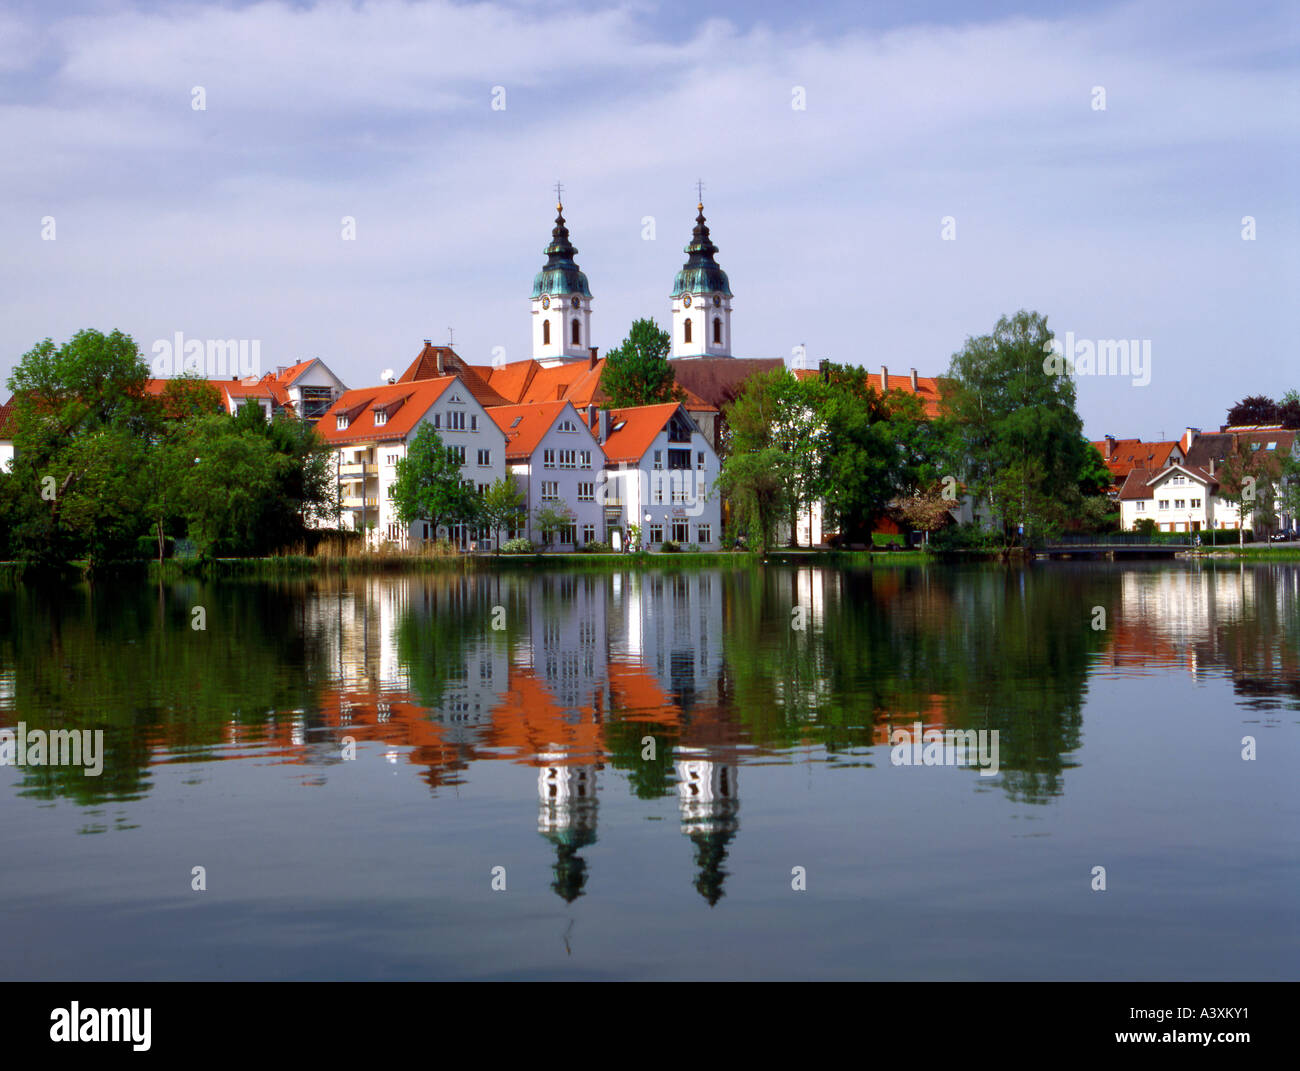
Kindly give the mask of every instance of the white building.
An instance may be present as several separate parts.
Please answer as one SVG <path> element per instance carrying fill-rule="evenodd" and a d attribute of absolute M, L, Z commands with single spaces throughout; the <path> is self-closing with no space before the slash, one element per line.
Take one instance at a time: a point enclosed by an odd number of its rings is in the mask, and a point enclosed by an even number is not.
<path fill-rule="evenodd" d="M 597 501 L 597 487 L 605 468 L 605 454 L 592 431 L 569 401 L 560 401 L 494 407 L 487 411 L 505 437 L 505 458 L 508 469 L 523 496 L 528 514 L 520 530 L 524 537 L 549 549 L 567 550 L 606 539 L 603 505 Z M 554 531 L 543 532 L 535 521 L 540 510 L 567 506 L 573 522 Z"/>
<path fill-rule="evenodd" d="M 490 544 L 490 533 L 475 532 L 462 525 L 439 525 L 436 533 L 426 519 L 403 525 L 398 519 L 392 496 L 399 462 L 422 427 L 427 424 L 437 431 L 444 445 L 457 453 L 463 479 L 481 492 L 505 474 L 505 436 L 482 405 L 456 375 L 441 378 L 391 384 L 345 392 L 316 425 L 318 433 L 334 448 L 343 508 L 341 528 L 368 532 L 367 541 L 375 545 L 387 541 L 404 548 L 434 539 L 449 539 L 462 549 L 470 549 L 473 543 Z"/>
<path fill-rule="evenodd" d="M 571 244 L 562 212 L 562 204 L 557 204 L 557 216 L 551 242 L 546 248 L 547 262 L 535 278 L 532 294 L 533 340 L 533 358 L 546 367 L 590 358 L 591 350 L 590 318 L 592 301 L 587 279 L 574 260 L 578 250 Z"/>
<path fill-rule="evenodd" d="M 719 458 L 708 439 L 679 403 L 671 403 L 598 412 L 599 434 L 606 457 L 605 481 L 597 496 L 606 507 L 606 525 L 611 534 L 617 529 L 619 544 L 628 536 L 628 524 L 638 525 L 641 543 L 656 551 L 669 540 L 684 548 L 695 544 L 702 550 L 718 549 L 721 537 L 721 504 L 715 486 L 720 470 Z"/>
<path fill-rule="evenodd" d="M 718 249 L 711 239 L 700 202 L 691 242 L 684 248 L 689 258 L 676 276 L 672 293 L 672 357 L 677 358 L 702 357 L 730 357 L 732 296 L 728 278 L 715 259 Z"/>

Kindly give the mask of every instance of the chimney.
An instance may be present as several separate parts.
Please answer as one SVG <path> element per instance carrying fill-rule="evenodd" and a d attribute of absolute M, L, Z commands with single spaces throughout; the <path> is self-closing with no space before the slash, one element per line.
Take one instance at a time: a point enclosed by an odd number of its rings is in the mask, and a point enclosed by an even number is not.
<path fill-rule="evenodd" d="M 1196 436 L 1200 434 L 1200 428 L 1186 427 L 1184 435 L 1180 441 L 1180 446 L 1185 456 L 1189 452 Z"/>
<path fill-rule="evenodd" d="M 593 402 L 586 407 L 586 422 L 589 428 L 595 432 L 597 429 L 597 408 Z"/>
<path fill-rule="evenodd" d="M 607 439 L 609 434 L 610 420 L 610 411 L 607 409 L 601 409 L 599 422 L 600 426 L 599 437 L 599 441 L 603 444 Z"/>
<path fill-rule="evenodd" d="M 589 369 L 595 367 L 598 359 L 598 348 L 593 346 L 589 348 L 590 355 L 589 362 Z"/>
<path fill-rule="evenodd" d="M 444 374 L 444 368 L 443 351 L 441 347 L 440 347 L 435 350 L 437 371 L 440 376 Z"/>
<path fill-rule="evenodd" d="M 911 387 L 913 393 L 919 393 L 918 374 L 916 369 L 912 368 L 910 371 Z"/>
<path fill-rule="evenodd" d="M 888 390 L 888 371 L 886 366 L 882 365 L 881 368 L 881 391 L 884 392 Z"/>
<path fill-rule="evenodd" d="M 1215 460 L 1212 456 L 1210 459 L 1209 472 L 1210 476 L 1213 477 L 1215 473 Z"/>
<path fill-rule="evenodd" d="M 1105 435 L 1106 449 L 1105 458 L 1108 462 L 1113 459 L 1116 447 L 1116 439 L 1112 434 Z"/>

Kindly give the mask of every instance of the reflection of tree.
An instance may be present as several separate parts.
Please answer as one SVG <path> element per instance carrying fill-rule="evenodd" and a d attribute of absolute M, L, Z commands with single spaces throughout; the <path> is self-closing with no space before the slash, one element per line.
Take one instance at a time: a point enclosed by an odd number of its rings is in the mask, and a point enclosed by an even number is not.
<path fill-rule="evenodd" d="M 615 709 L 604 731 L 604 743 L 608 760 L 613 767 L 625 773 L 635 796 L 640 799 L 657 799 L 671 794 L 673 790 L 673 748 L 680 730 L 677 726 L 657 722 L 621 720 L 619 710 Z M 653 759 L 642 759 L 644 736 L 655 738 L 655 752 Z"/>
<path fill-rule="evenodd" d="M 1206 663 L 1224 665 L 1231 673 L 1236 694 L 1249 698 L 1249 705 L 1261 708 L 1300 710 L 1300 596 L 1295 592 L 1295 566 L 1259 565 L 1243 571 L 1239 565 L 1227 565 L 1220 571 L 1212 560 L 1204 581 L 1212 598 L 1224 589 L 1225 580 L 1229 591 L 1237 591 L 1243 605 L 1243 612 L 1214 614 L 1212 631 L 1199 646 L 1199 659 Z"/>
<path fill-rule="evenodd" d="M 104 730 L 104 769 L 99 777 L 86 776 L 83 767 L 22 767 L 22 791 L 44 798 L 67 797 L 84 804 L 137 798 L 147 793 L 151 747 L 158 741 L 183 752 L 179 761 L 202 761 L 235 733 L 258 736 L 276 710 L 318 711 L 317 694 L 326 673 L 320 638 L 302 615 L 302 584 L 249 584 L 227 581 L 214 584 L 183 582 L 161 590 L 130 583 L 37 588 L 21 585 L 0 585 L 0 619 L 13 624 L 0 634 L 0 663 L 13 669 L 14 707 L 11 722 L 24 721 L 29 729 Z M 206 630 L 191 629 L 193 607 L 206 610 Z"/>
<path fill-rule="evenodd" d="M 395 635 L 397 657 L 409 676 L 411 690 L 424 706 L 435 707 L 441 705 L 449 685 L 467 682 L 467 657 L 490 635 L 504 636 L 509 631 L 512 617 L 517 622 L 524 616 L 515 598 L 506 609 L 505 622 L 507 629 L 493 634 L 491 624 L 494 594 L 489 586 L 471 575 L 432 575 L 412 585 L 397 621 Z"/>
<path fill-rule="evenodd" d="M 917 718 L 953 728 L 998 730 L 1003 788 L 1015 798 L 1036 802 L 1058 793 L 1066 754 L 1079 746 L 1080 714 L 1090 655 L 1105 642 L 1105 634 L 1090 628 L 1091 606 L 1116 604 L 1119 574 L 1055 566 L 1030 573 L 994 568 L 958 572 L 923 569 L 859 570 L 814 574 L 821 609 L 802 632 L 791 627 L 793 609 L 800 604 L 792 570 L 745 574 L 729 591 L 724 636 L 735 714 L 762 743 L 787 747 L 812 738 L 831 750 L 879 742 L 876 726 L 887 719 L 906 724 Z"/>

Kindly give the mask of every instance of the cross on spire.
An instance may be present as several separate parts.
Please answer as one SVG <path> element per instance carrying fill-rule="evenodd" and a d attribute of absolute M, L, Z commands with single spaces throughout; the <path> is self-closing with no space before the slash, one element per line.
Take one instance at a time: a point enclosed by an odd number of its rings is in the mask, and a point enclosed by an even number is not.
<path fill-rule="evenodd" d="M 557 181 L 554 188 L 556 193 L 557 203 L 557 208 L 562 207 L 562 191 L 563 187 L 561 183 Z"/>
<path fill-rule="evenodd" d="M 704 185 L 701 180 L 697 180 L 697 199 L 702 209 L 702 193 Z"/>

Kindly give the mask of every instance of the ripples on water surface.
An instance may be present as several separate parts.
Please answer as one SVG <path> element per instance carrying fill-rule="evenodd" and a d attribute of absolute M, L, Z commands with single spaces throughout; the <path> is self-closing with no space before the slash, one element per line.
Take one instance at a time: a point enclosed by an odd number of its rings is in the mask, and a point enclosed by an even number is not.
<path fill-rule="evenodd" d="M 1300 566 L 1135 566 L 1054 564 L 1025 571 L 953 568 L 429 575 L 282 583 L 224 582 L 46 591 L 0 587 L 0 727 L 103 729 L 107 756 L 99 778 L 70 767 L 0 767 L 4 978 L 1187 978 L 1297 977 Z M 999 770 L 891 764 L 890 730 L 923 727 L 998 731 Z M 190 629 L 193 606 L 206 607 L 207 631 Z M 193 867 L 205 867 L 207 891 L 191 890 Z M 1096 866 L 1106 867 L 1106 891 L 1092 890 Z"/>

